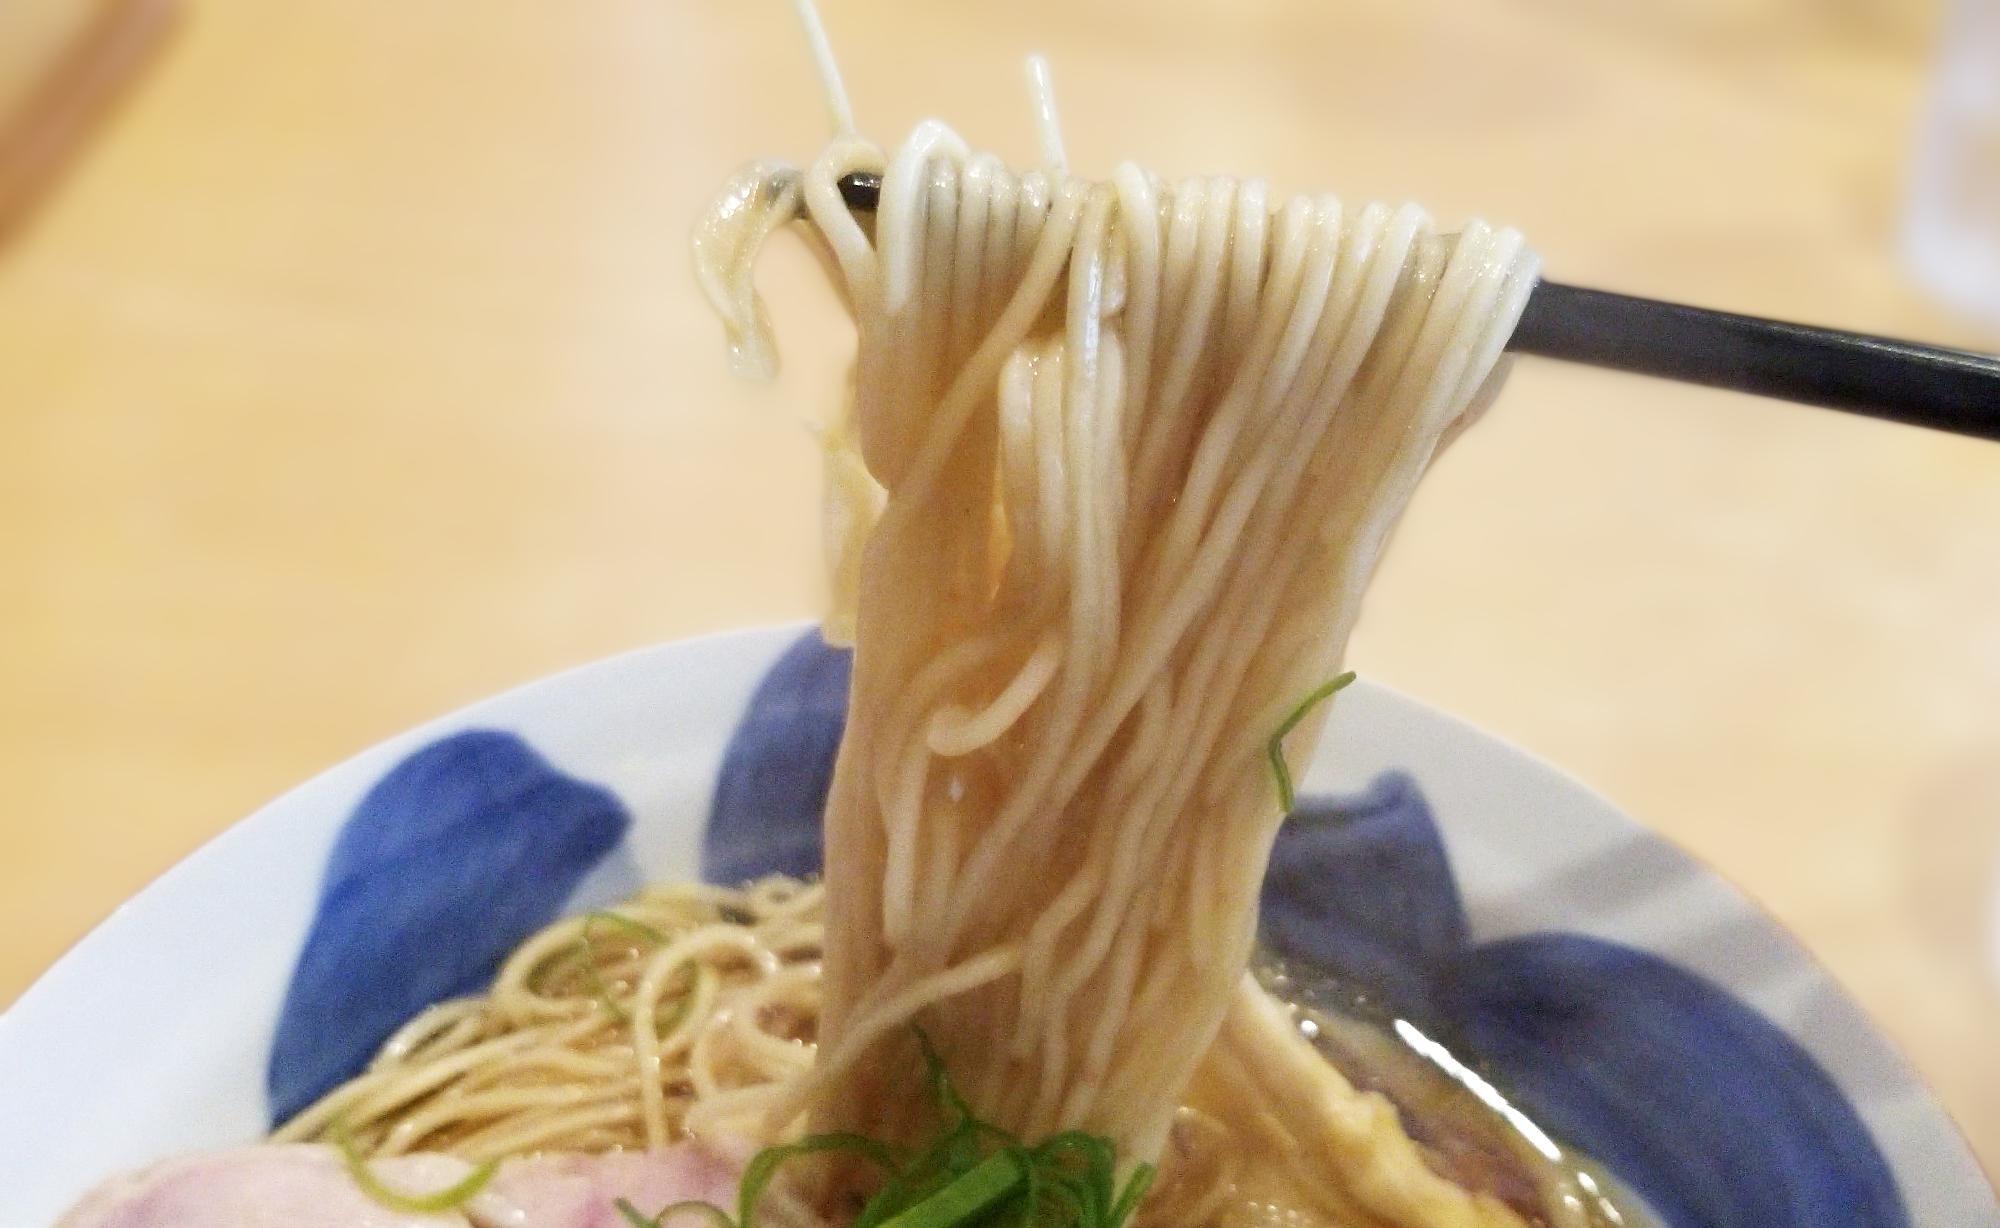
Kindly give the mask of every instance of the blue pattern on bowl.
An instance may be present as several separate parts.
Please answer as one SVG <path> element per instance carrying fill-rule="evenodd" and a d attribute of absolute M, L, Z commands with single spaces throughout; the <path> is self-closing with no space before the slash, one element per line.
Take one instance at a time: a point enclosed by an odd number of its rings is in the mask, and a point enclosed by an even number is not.
<path fill-rule="evenodd" d="M 1902 1228 L 1910 1222 L 1889 1167 L 1853 1108 L 1820 1066 L 1787 1034 L 1716 986 L 1648 952 L 1589 937 L 1551 932 L 1496 942 L 1466 952 L 1448 972 L 1441 995 L 1459 1042 L 1493 1069 L 1528 1116 L 1583 1147 L 1644 1197 L 1664 1222 L 1677 1226 L 1850 1225 L 1865 1228 Z"/>
<path fill-rule="evenodd" d="M 712 883 L 738 883 L 772 872 L 802 877 L 817 873 L 822 865 L 821 825 L 844 725 L 852 662 L 852 651 L 829 647 L 818 635 L 807 633 L 777 659 L 753 695 L 730 740 L 718 778 L 701 852 L 702 877 Z"/>
<path fill-rule="evenodd" d="M 466 731 L 436 741 L 405 758 L 363 797 L 341 830 L 325 871 L 315 917 L 287 991 L 267 1068 L 267 1096 L 273 1123 L 282 1122 L 361 1070 L 390 1033 L 427 1006 L 486 988 L 507 954 L 532 933 L 557 917 L 576 886 L 624 837 L 631 819 L 614 793 L 558 772 L 518 736 L 499 731 Z"/>
<path fill-rule="evenodd" d="M 1717 986 L 1645 951 L 1575 934 L 1541 934 L 1475 946 L 1436 820 L 1413 778 L 1387 772 L 1356 798 L 1307 797 L 1281 831 L 1263 893 L 1265 939 L 1279 950 L 1363 983 L 1400 1014 L 1474 1058 L 1541 1123 L 1605 1163 L 1673 1228 L 1908 1227 L 1893 1175 L 1864 1125 L 1830 1078 L 1791 1037 Z M 486 985 L 504 953 L 546 922 L 623 832 L 627 819 L 608 792 L 561 776 L 509 735 L 486 733 L 449 737 L 407 759 L 363 800 L 336 847 L 314 928 L 287 1001 L 271 1063 L 271 1105 L 279 1119 L 356 1070 L 391 1029 L 427 1004 Z M 820 826 L 843 721 L 852 657 L 808 632 L 778 659 L 756 692 L 724 755 L 701 853 L 705 878 L 730 883 L 772 872 L 808 874 L 820 867 Z M 506 891 L 466 891 L 466 883 L 506 882 Z"/>
<path fill-rule="evenodd" d="M 1440 971 L 1468 944 L 1468 928 L 1440 833 L 1416 782 L 1404 773 L 1383 773 L 1363 794 L 1342 798 L 1303 796 L 1280 832 L 1261 892 L 1261 937 L 1273 949 L 1337 972 L 1391 1002 L 1402 1015 L 1424 1025 L 1435 1015 L 1432 994 Z"/>
<path fill-rule="evenodd" d="M 1778 1228 L 1839 1223 L 1864 1228 L 1904 1228 L 1909 1221 L 1893 1176 L 1863 1122 L 1824 1070 L 1786 1033 L 1714 984 L 1646 951 L 1578 934 L 1544 933 L 1474 946 L 1432 809 L 1408 776 L 1387 773 L 1358 799 L 1305 798 L 1281 831 L 1263 891 L 1263 938 L 1279 951 L 1366 986 L 1383 1007 L 1478 1063 L 1534 1121 L 1597 1158 L 1673 1228 Z"/>

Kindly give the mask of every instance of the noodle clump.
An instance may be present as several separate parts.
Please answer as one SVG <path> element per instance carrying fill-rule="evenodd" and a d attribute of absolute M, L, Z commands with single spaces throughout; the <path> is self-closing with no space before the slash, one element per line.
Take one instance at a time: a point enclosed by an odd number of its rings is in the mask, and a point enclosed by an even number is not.
<path fill-rule="evenodd" d="M 711 295 L 748 352 L 768 356 L 749 279 L 750 257 L 775 218 L 802 207 L 827 245 L 860 331 L 852 417 L 833 433 L 880 489 L 849 510 L 852 553 L 834 558 L 839 625 L 855 628 L 854 691 L 826 821 L 828 925 L 820 1059 L 783 1108 L 812 1111 L 815 1126 L 911 1139 L 925 1131 L 924 1106 L 904 1093 L 915 1065 L 908 1025 L 921 1021 L 974 1105 L 1021 1136 L 1087 1129 L 1141 1160 L 1160 1154 L 1180 1098 L 1240 992 L 1255 931 L 1257 895 L 1281 815 L 1265 745 L 1303 698 L 1334 675 L 1382 546 L 1428 462 L 1492 394 L 1502 348 L 1537 274 L 1519 234 L 1477 223 L 1445 236 L 1415 206 L 1349 208 L 1331 197 L 1274 198 L 1260 182 L 1213 178 L 1165 182 L 1131 165 L 1096 183 L 1050 168 L 1018 176 L 930 122 L 890 156 L 855 138 L 840 139 L 804 174 L 760 165 L 735 184 L 699 244 Z M 873 225 L 850 214 L 837 185 L 850 172 L 881 174 Z M 1321 707 L 1286 740 L 1302 758 L 1317 735 Z"/>

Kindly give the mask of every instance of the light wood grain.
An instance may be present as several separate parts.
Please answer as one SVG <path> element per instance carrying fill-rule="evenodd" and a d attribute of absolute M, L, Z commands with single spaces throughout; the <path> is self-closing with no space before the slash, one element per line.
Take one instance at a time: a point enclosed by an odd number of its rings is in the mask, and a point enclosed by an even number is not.
<path fill-rule="evenodd" d="M 823 122 L 783 5 L 745 0 L 203 0 L 140 93 L 0 260 L 0 769 L 12 793 L 0 843 L 0 1002 L 13 995 L 93 921 L 199 841 L 311 772 L 426 716 L 547 671 L 664 638 L 813 611 L 816 471 L 809 434 L 851 344 L 830 297 L 796 247 L 768 262 L 788 371 L 775 390 L 735 385 L 685 266 L 688 223 L 727 170 L 753 155 L 809 156 Z M 1991 933 L 2000 849 L 2000 447 L 1710 393 L 1524 361 L 1499 412 L 1443 462 L 1395 546 L 1354 646 L 1357 667 L 1546 754 L 1716 865 L 1797 930 L 1933 1080 L 1989 1165 L 2000 1161 L 2000 1008 Z M 1894 258 L 1903 150 L 1919 102 L 1929 16 L 1923 6 L 1691 0 L 1624 7 L 1551 0 L 1099 4 L 1051 0 L 915 5 L 827 2 L 864 124 L 889 140 L 933 112 L 1003 153 L 1032 150 L 1018 61 L 1034 48 L 1053 56 L 1074 162 L 1099 170 L 1128 155 L 1169 171 L 1264 171 L 1281 185 L 1427 200 L 1445 217 L 1480 214 L 1524 226 L 1565 280 L 1966 344 L 1982 339 L 1927 307 Z"/>
<path fill-rule="evenodd" d="M 135 74 L 170 28 L 175 0 L 13 0 L 0 7 L 0 242 L 31 206 Z"/>

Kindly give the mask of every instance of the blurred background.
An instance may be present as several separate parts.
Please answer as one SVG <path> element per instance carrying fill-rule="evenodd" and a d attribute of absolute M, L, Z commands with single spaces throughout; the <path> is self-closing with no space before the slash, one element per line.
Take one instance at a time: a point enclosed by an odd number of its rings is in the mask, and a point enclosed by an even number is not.
<path fill-rule="evenodd" d="M 773 0 L 0 0 L 0 775 L 13 799 L 0 823 L 0 1006 L 123 899 L 207 837 L 314 772 L 408 725 L 536 675 L 670 637 L 812 615 L 818 606 L 816 421 L 838 387 L 852 335 L 801 244 L 776 244 L 763 269 L 787 366 L 774 388 L 738 385 L 687 268 L 689 223 L 733 166 L 758 155 L 807 160 L 824 137 L 823 110 L 789 11 Z M 1359 670 L 1494 730 L 1563 766 L 1715 865 L 1796 930 L 1931 1079 L 1991 1171 L 2000 1155 L 2000 446 L 1528 359 L 1489 421 L 1440 464 L 1391 552 L 1351 652 Z M 931 114 L 1009 157 L 1033 154 L 1021 58 L 1051 56 L 1073 167 L 1096 174 L 1129 157 L 1168 173 L 1230 171 L 1518 224 L 1561 280 L 1951 344 L 2000 349 L 2000 325 L 1978 314 L 2000 282 L 2000 131 L 1965 119 L 2000 89 L 2000 4 L 1911 0 L 1186 0 L 903 3 L 823 0 L 863 128 L 888 142 Z"/>

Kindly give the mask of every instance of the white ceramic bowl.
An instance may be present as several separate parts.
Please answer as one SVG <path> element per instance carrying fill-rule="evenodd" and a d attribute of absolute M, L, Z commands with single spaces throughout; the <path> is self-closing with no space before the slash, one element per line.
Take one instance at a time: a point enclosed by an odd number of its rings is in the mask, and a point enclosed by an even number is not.
<path fill-rule="evenodd" d="M 252 1141 L 268 1128 L 272 1105 L 318 1088 L 372 1041 L 365 1031 L 478 974 L 491 954 L 557 910 L 602 904 L 639 882 L 698 874 L 708 823 L 710 867 L 760 858 L 756 807 L 790 807 L 770 856 L 785 863 L 831 746 L 845 663 L 791 627 L 723 635 L 639 651 L 534 683 L 390 740 L 288 793 L 212 842 L 118 910 L 0 1017 L 0 1195 L 8 1225 L 43 1226 L 101 1177 L 181 1150 Z M 1633 824 L 1582 786 L 1508 745 L 1365 680 L 1341 696 L 1303 792 L 1351 795 L 1294 820 L 1289 880 L 1266 889 L 1295 932 L 1386 965 L 1545 1120 L 1611 1166 L 1670 1223 L 2000 1225 L 1992 1192 L 1950 1122 L 1897 1055 L 1788 935 L 1715 875 Z"/>

